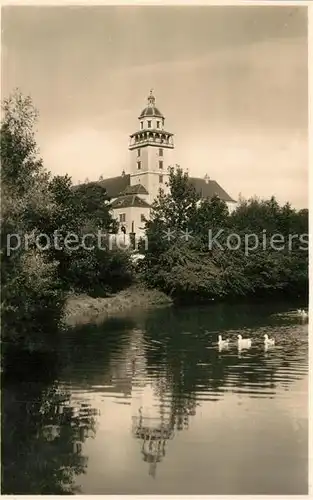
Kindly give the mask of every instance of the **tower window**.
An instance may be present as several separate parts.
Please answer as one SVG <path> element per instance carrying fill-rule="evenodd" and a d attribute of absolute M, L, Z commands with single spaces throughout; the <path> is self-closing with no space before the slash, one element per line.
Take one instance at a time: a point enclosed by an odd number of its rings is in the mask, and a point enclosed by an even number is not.
<path fill-rule="evenodd" d="M 163 161 L 159 161 L 159 168 L 162 169 L 163 169 Z"/>
<path fill-rule="evenodd" d="M 163 175 L 159 175 L 159 183 L 163 183 Z"/>
<path fill-rule="evenodd" d="M 151 121 L 148 121 L 148 128 L 151 128 Z"/>
<path fill-rule="evenodd" d="M 159 150 L 159 156 L 162 156 L 163 158 L 163 150 L 161 147 Z"/>
<path fill-rule="evenodd" d="M 160 128 L 160 121 L 157 121 L 156 124 L 157 128 Z"/>
<path fill-rule="evenodd" d="M 137 168 L 138 170 L 141 169 L 141 161 L 138 161 L 137 164 Z"/>
<path fill-rule="evenodd" d="M 126 221 L 126 215 L 125 213 L 121 213 L 119 216 L 119 219 L 120 223 L 125 223 Z"/>
<path fill-rule="evenodd" d="M 143 129 L 143 122 L 140 122 L 140 128 Z"/>
<path fill-rule="evenodd" d="M 137 156 L 140 157 L 141 155 L 141 151 L 139 148 L 137 151 Z"/>

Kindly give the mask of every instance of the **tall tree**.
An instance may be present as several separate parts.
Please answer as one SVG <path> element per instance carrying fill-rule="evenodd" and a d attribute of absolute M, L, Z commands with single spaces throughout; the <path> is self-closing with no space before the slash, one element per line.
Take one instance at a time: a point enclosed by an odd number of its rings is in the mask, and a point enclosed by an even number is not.
<path fill-rule="evenodd" d="M 57 275 L 57 263 L 48 259 L 46 255 L 34 242 L 40 231 L 41 221 L 47 219 L 49 213 L 55 210 L 56 204 L 48 187 L 50 176 L 44 169 L 38 154 L 34 133 L 37 115 L 29 97 L 24 97 L 19 91 L 3 102 L 3 120 L 1 126 L 1 134 L 0 153 L 2 169 L 2 207 L 1 240 L 2 310 L 3 339 L 16 341 L 23 345 L 33 345 L 47 329 L 47 325 L 57 324 L 60 319 L 63 300 Z"/>

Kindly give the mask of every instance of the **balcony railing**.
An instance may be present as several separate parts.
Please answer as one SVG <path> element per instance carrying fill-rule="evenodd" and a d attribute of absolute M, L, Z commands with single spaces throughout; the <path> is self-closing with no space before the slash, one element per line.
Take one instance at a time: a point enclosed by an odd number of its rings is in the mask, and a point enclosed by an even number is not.
<path fill-rule="evenodd" d="M 153 133 L 139 133 L 131 137 L 130 140 L 129 147 L 135 147 L 139 145 L 144 144 L 161 145 L 167 147 L 174 147 L 173 136 L 169 134 L 165 134 Z"/>

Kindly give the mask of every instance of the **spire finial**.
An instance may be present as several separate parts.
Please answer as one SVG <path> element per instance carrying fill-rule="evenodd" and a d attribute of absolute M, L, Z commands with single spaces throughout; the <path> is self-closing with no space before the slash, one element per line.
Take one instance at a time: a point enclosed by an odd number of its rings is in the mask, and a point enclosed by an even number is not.
<path fill-rule="evenodd" d="M 148 98 L 148 105 L 151 107 L 155 105 L 155 97 L 153 95 L 153 89 L 150 89 L 150 94 Z"/>
<path fill-rule="evenodd" d="M 204 179 L 207 185 L 209 183 L 210 179 L 211 178 L 207 175 L 209 174 L 205 174 Z"/>

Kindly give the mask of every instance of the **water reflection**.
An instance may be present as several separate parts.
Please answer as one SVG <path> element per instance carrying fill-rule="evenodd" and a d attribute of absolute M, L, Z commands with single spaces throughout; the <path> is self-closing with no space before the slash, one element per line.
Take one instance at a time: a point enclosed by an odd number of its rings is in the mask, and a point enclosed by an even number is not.
<path fill-rule="evenodd" d="M 174 431 L 172 423 L 164 414 L 161 410 L 159 417 L 152 417 L 146 415 L 144 410 L 141 406 L 138 412 L 138 416 L 133 416 L 132 419 L 133 424 L 132 427 L 132 431 L 135 438 L 140 440 L 142 444 L 141 448 L 141 452 L 143 456 L 143 460 L 149 464 L 149 475 L 155 477 L 157 465 L 162 459 L 165 456 L 167 441 L 174 437 Z"/>
<path fill-rule="evenodd" d="M 268 351 L 274 351 L 275 349 L 275 345 L 271 345 L 267 343 L 265 343 L 264 346 L 264 351 L 267 355 Z"/>
<path fill-rule="evenodd" d="M 143 331 L 138 329 L 133 329 L 130 336 L 131 339 L 130 352 L 135 354 L 132 360 L 132 434 L 141 444 L 141 452 L 144 462 L 149 463 L 149 475 L 155 477 L 158 463 L 165 457 L 166 452 L 167 442 L 174 437 L 174 428 L 171 420 L 166 412 L 165 396 L 166 392 L 166 380 L 161 380 L 158 384 L 147 383 L 148 378 Z M 159 343 L 154 341 L 153 346 Z"/>
<path fill-rule="evenodd" d="M 82 445 L 88 437 L 96 435 L 96 411 L 83 401 L 73 403 L 71 393 L 45 375 L 44 370 L 36 371 L 31 374 L 24 374 L 24 380 L 15 383 L 10 380 L 3 379 L 2 400 L 2 492 L 7 494 L 11 493 L 20 494 L 70 494 L 79 492 L 75 480 L 76 475 L 86 471 L 88 459 L 82 453 Z M 53 364 L 53 360 L 49 359 L 50 368 Z"/>
<path fill-rule="evenodd" d="M 5 433 L 3 483 L 7 493 L 72 493 L 80 491 L 87 494 L 206 494 L 277 494 L 305 492 L 307 457 L 304 445 L 306 430 L 305 388 L 296 386 L 307 377 L 307 325 L 281 318 L 272 319 L 269 312 L 218 306 L 214 308 L 183 310 L 168 309 L 148 312 L 125 319 L 113 320 L 100 326 L 87 326 L 65 334 L 59 354 L 61 364 L 48 380 L 33 379 L 24 384 L 6 384 L 3 405 Z M 237 338 L 238 334 L 252 339 L 251 349 L 238 352 Z M 229 348 L 217 349 L 218 334 L 230 339 Z M 267 333 L 276 339 L 276 346 L 265 348 L 263 336 Z M 288 470 L 284 483 L 277 477 L 277 468 Z M 191 482 L 184 473 L 187 467 L 197 480 Z M 217 466 L 223 462 L 223 470 Z"/>

